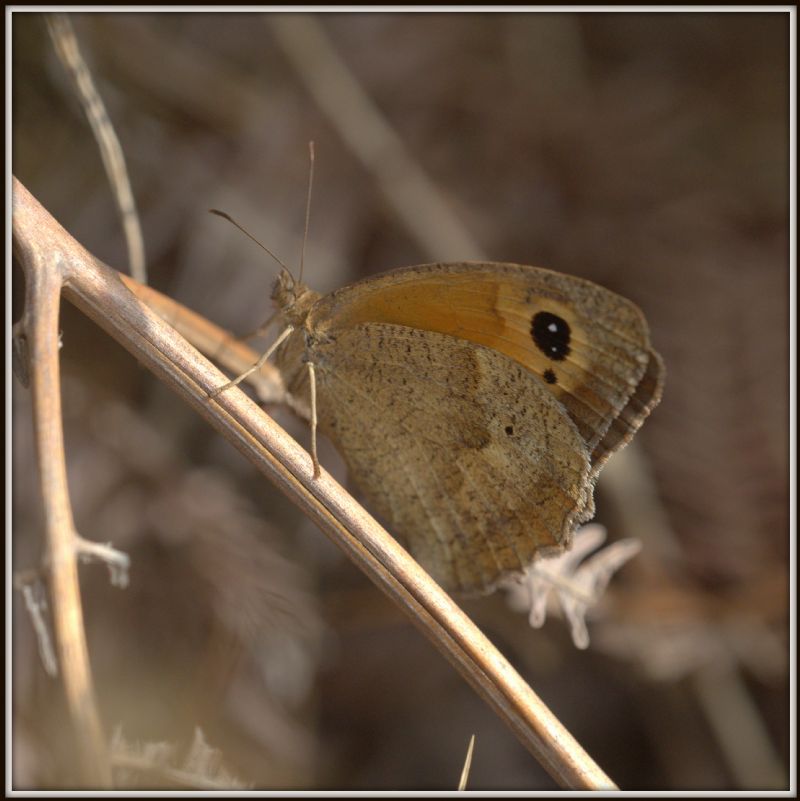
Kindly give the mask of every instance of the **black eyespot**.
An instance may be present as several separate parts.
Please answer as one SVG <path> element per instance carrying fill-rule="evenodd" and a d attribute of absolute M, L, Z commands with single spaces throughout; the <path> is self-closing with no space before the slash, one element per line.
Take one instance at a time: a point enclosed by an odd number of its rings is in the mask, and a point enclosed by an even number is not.
<path fill-rule="evenodd" d="M 534 343 L 545 356 L 554 361 L 564 360 L 571 353 L 570 344 L 571 332 L 570 327 L 564 319 L 550 312 L 542 311 L 534 315 L 531 324 L 531 335 Z"/>
<path fill-rule="evenodd" d="M 513 435 L 514 431 L 513 426 L 510 425 L 505 427 L 505 433 L 509 436 Z"/>
<path fill-rule="evenodd" d="M 548 369 L 544 372 L 543 376 L 545 380 L 548 384 L 553 384 L 557 383 L 557 377 L 553 370 Z"/>

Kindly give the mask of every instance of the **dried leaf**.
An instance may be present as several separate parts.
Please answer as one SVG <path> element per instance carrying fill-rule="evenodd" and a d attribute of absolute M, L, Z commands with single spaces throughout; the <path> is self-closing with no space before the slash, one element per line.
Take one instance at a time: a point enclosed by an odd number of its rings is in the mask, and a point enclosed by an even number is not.
<path fill-rule="evenodd" d="M 626 562 L 641 550 L 640 540 L 626 539 L 613 543 L 587 559 L 588 555 L 604 542 L 606 535 L 604 527 L 592 523 L 577 530 L 572 549 L 556 557 L 537 561 L 527 569 L 521 579 L 510 581 L 504 585 L 509 592 L 509 604 L 518 611 L 528 610 L 530 626 L 540 628 L 545 622 L 548 598 L 553 590 L 569 623 L 573 641 L 576 647 L 586 649 L 590 643 L 585 617 L 587 613 L 601 598 L 613 574 Z"/>
<path fill-rule="evenodd" d="M 115 731 L 112 742 L 112 759 L 115 769 L 115 786 L 119 789 L 162 786 L 163 787 L 208 790 L 248 789 L 246 785 L 227 771 L 223 766 L 221 752 L 207 743 L 200 727 L 196 727 L 193 740 L 187 754 L 181 760 L 179 747 L 165 742 L 154 742 L 132 745 L 126 741 L 119 727 Z"/>

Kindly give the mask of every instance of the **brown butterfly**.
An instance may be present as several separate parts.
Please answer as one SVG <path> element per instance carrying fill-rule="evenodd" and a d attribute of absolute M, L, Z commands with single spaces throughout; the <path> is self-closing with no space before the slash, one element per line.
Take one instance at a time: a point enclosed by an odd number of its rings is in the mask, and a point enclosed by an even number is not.
<path fill-rule="evenodd" d="M 593 488 L 598 472 L 610 455 L 628 442 L 661 397 L 664 378 L 663 361 L 651 347 L 646 319 L 634 304 L 594 283 L 540 268 L 511 264 L 475 262 L 413 266 L 370 278 L 323 296 L 294 280 L 286 269 L 281 271 L 272 294 L 286 327 L 277 350 L 276 362 L 295 405 L 305 406 L 342 454 L 357 485 L 394 534 L 401 536 L 417 559 L 445 589 L 469 593 L 490 592 L 504 575 L 522 571 L 536 558 L 568 548 L 576 526 L 594 515 Z"/>

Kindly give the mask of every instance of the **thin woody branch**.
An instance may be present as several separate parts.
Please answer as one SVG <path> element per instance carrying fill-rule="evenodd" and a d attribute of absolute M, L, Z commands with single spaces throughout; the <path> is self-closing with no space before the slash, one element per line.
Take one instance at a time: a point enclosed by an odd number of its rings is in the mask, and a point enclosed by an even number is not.
<path fill-rule="evenodd" d="M 78 541 L 69 500 L 62 424 L 59 361 L 59 307 L 64 278 L 62 252 L 49 241 L 23 225 L 19 230 L 14 217 L 14 251 L 21 262 L 26 275 L 26 292 L 23 324 L 28 357 L 37 453 L 45 522 L 46 558 L 51 598 L 55 642 L 68 708 L 76 730 L 80 764 L 80 781 L 86 787 L 103 788 L 111 787 L 111 772 L 107 746 L 95 700 L 84 628 L 76 558 Z"/>
<path fill-rule="evenodd" d="M 14 184 L 14 232 L 20 242 L 38 241 L 43 250 L 62 253 L 65 296 L 99 324 L 182 397 L 256 465 L 356 563 L 382 591 L 395 601 L 505 722 L 559 784 L 570 789 L 614 789 L 614 785 L 511 666 L 462 611 L 392 537 L 324 471 L 315 481 L 310 456 L 241 391 L 233 389 L 211 400 L 208 395 L 227 379 L 147 306 L 143 305 L 126 287 L 118 274 L 95 259 L 60 227 L 17 180 Z"/>

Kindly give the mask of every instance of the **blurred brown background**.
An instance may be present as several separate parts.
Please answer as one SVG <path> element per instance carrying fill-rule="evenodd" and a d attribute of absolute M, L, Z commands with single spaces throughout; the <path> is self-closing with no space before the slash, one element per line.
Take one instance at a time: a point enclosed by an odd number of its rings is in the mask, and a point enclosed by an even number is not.
<path fill-rule="evenodd" d="M 788 788 L 788 15 L 776 13 L 327 14 L 299 21 L 334 49 L 458 225 L 427 217 L 435 241 L 425 241 L 391 199 L 408 175 L 374 139 L 372 154 L 342 138 L 354 114 L 331 82 L 318 103 L 307 83 L 319 79 L 319 44 L 263 14 L 72 14 L 72 22 L 122 144 L 140 212 L 152 285 L 233 331 L 246 331 L 266 319 L 275 264 L 231 226 L 206 212 L 212 206 L 228 211 L 291 265 L 299 259 L 307 174 L 307 140 L 316 142 L 317 164 L 305 277 L 320 292 L 395 266 L 482 257 L 540 265 L 595 280 L 640 304 L 668 369 L 665 397 L 630 448 L 611 461 L 598 483 L 598 517 L 613 539 L 638 537 L 645 548 L 614 580 L 590 627 L 591 648 L 579 652 L 556 614 L 537 632 L 498 595 L 463 605 L 608 774 L 624 789 Z M 132 744 L 169 743 L 179 764 L 198 726 L 232 775 L 253 788 L 454 789 L 470 734 L 477 734 L 470 789 L 548 789 L 554 783 L 428 643 L 328 541 L 216 434 L 77 311 L 63 306 L 64 409 L 70 484 L 78 527 L 85 537 L 112 542 L 132 556 L 131 586 L 116 590 L 98 564 L 81 567 L 90 650 L 105 726 Z M 126 270 L 125 243 L 95 142 L 38 13 L 13 15 L 13 172 L 73 235 L 106 263 Z M 44 675 L 28 616 L 17 593 L 13 621 L 15 783 L 19 787 L 69 786 L 73 753 L 58 682 Z M 14 569 L 35 567 L 41 556 L 41 524 L 27 392 L 14 383 Z M 305 445 L 308 427 L 283 410 L 270 410 Z M 330 445 L 321 451 L 322 462 L 343 480 L 341 464 Z M 16 304 L 24 293 L 21 273 L 14 272 Z"/>

